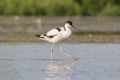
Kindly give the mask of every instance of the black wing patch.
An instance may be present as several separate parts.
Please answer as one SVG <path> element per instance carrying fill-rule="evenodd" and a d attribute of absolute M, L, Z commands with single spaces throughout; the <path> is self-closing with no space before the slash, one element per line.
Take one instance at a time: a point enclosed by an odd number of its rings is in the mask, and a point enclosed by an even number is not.
<path fill-rule="evenodd" d="M 60 33 L 61 29 L 59 28 L 56 28 Z"/>
<path fill-rule="evenodd" d="M 52 36 L 47 36 L 45 37 L 52 38 L 58 35 L 50 35 Z"/>
<path fill-rule="evenodd" d="M 48 36 L 46 37 L 52 38 L 55 36 Z"/>
<path fill-rule="evenodd" d="M 52 35 L 48 36 L 47 34 L 43 34 L 43 36 L 45 36 L 49 38 L 52 38 L 57 35 Z"/>

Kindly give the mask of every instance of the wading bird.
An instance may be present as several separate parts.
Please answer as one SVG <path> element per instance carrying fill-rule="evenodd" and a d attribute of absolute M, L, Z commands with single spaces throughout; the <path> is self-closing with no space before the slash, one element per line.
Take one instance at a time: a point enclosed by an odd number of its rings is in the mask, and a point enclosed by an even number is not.
<path fill-rule="evenodd" d="M 72 33 L 71 28 L 76 28 L 74 29 L 80 30 L 78 29 L 75 27 L 74 27 L 72 22 L 70 21 L 66 21 L 63 27 L 60 27 L 52 29 L 46 33 L 44 33 L 41 35 L 37 35 L 35 36 L 42 40 L 47 41 L 50 43 L 52 43 L 51 50 L 51 60 L 53 60 L 53 53 L 54 45 L 55 43 L 59 43 L 59 42 L 63 41 L 69 37 L 70 37 L 70 36 Z M 61 53 L 69 57 L 74 61 L 78 59 L 74 56 L 72 56 L 72 55 L 65 52 L 63 50 L 62 46 L 60 46 L 60 53 Z"/>

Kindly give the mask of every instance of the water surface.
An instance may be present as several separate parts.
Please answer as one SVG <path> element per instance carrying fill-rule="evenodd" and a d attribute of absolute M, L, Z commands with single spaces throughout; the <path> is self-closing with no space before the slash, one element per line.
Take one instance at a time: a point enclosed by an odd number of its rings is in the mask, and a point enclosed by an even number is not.
<path fill-rule="evenodd" d="M 0 43 L 0 80 L 120 80 L 120 44 L 104 43 L 100 44 L 96 43 L 87 43 L 69 44 L 69 43 L 63 45 L 65 50 L 78 58 L 78 60 L 73 62 L 71 59 L 66 56 L 59 53 L 59 49 L 57 48 L 55 48 L 54 56 L 54 60 L 55 61 L 51 62 L 50 57 L 50 49 L 51 45 L 42 43 L 43 44 L 37 43 Z"/>

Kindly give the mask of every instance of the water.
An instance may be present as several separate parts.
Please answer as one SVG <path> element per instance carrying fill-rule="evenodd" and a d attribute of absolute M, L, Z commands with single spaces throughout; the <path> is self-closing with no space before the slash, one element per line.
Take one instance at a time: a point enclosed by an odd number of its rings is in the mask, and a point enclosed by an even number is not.
<path fill-rule="evenodd" d="M 0 80 L 120 80 L 120 44 L 102 43 L 103 44 L 93 43 L 87 43 L 69 44 L 65 44 L 63 45 L 65 50 L 78 58 L 78 60 L 73 62 L 72 60 L 67 57 L 63 55 L 58 52 L 58 48 L 55 48 L 54 59 L 56 59 L 52 62 L 51 63 L 50 56 L 50 49 L 51 45 L 42 43 L 43 44 L 31 43 L 6 43 L 0 43 Z"/>

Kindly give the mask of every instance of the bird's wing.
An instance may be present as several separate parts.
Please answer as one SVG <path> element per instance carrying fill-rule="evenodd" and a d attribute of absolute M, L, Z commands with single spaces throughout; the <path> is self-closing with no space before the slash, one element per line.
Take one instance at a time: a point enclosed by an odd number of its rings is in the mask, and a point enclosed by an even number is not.
<path fill-rule="evenodd" d="M 59 34 L 60 30 L 58 30 L 58 28 L 54 28 L 56 29 L 53 29 L 47 32 L 46 35 L 49 36 L 57 36 L 55 35 Z M 61 28 L 59 28 L 59 29 L 60 29 Z"/>

